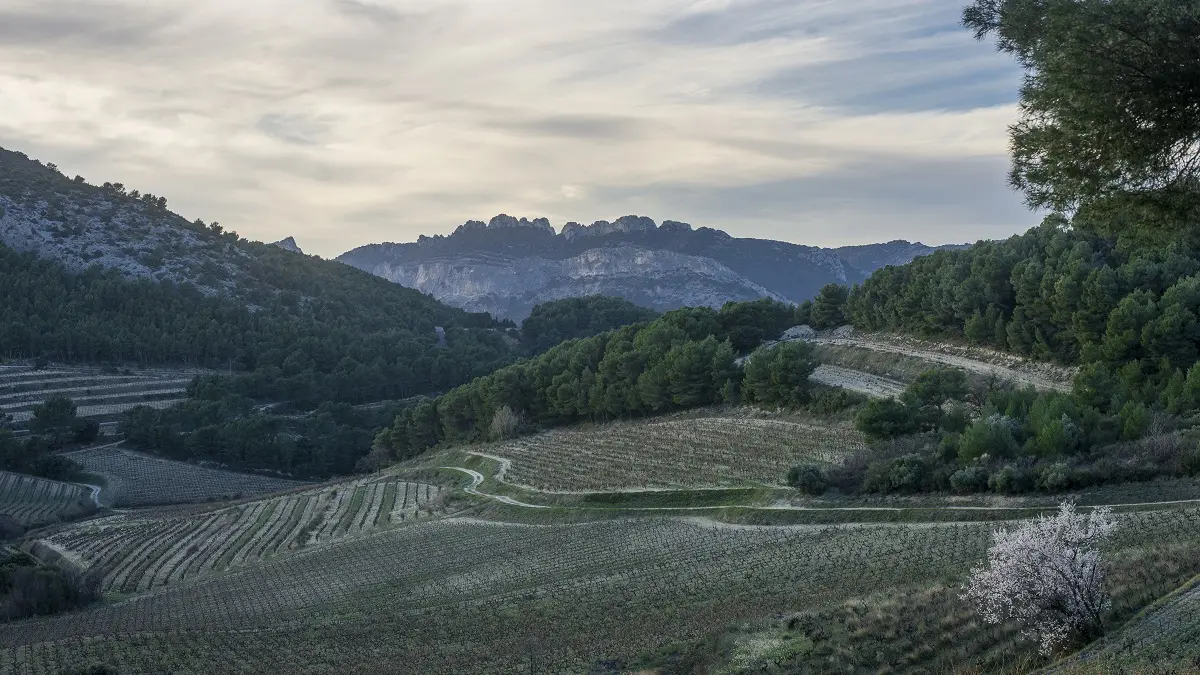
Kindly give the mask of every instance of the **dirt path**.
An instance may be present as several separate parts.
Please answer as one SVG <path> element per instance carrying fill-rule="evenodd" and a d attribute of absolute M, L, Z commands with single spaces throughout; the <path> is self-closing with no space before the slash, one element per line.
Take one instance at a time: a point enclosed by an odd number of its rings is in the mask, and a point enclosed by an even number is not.
<path fill-rule="evenodd" d="M 905 384 L 894 380 L 838 366 L 828 365 L 819 365 L 810 377 L 812 381 L 829 386 L 839 387 L 874 398 L 885 398 L 901 394 L 906 388 Z"/>
<path fill-rule="evenodd" d="M 909 511 L 1018 511 L 1041 512 L 1055 509 L 1053 505 L 1033 506 L 970 506 L 942 505 L 899 507 L 873 506 L 812 507 L 778 503 L 769 505 L 738 505 L 655 507 L 620 507 L 620 510 L 669 512 L 706 511 L 721 509 L 734 509 L 766 511 L 851 512 L 874 512 L 897 513 Z M 472 484 L 464 489 L 470 494 L 491 499 L 514 506 L 543 509 L 553 507 L 519 501 L 507 496 L 484 493 L 477 488 L 486 479 L 480 472 L 461 467 L 445 466 L 440 468 L 462 472 L 472 477 Z M 1091 504 L 1079 508 L 1092 509 L 1106 506 L 1111 508 L 1134 507 L 1173 506 L 1191 504 L 1200 504 L 1200 499 L 1151 502 L 1135 502 Z M 593 491 L 577 494 L 625 494 L 638 491 L 618 490 L 614 491 Z M 511 466 L 511 461 L 496 456 L 471 453 L 501 462 L 502 467 Z M 532 492 L 543 492 L 535 488 L 520 486 Z M 592 508 L 574 506 L 562 508 Z M 563 494 L 548 492 L 544 494 Z"/>
<path fill-rule="evenodd" d="M 551 508 L 550 506 L 525 503 L 503 495 L 495 495 L 482 492 L 477 489 L 480 484 L 484 481 L 484 476 L 479 472 L 469 469 L 461 467 L 452 467 L 448 466 L 440 468 L 458 471 L 467 474 L 472 477 L 472 484 L 465 489 L 467 493 L 495 500 L 502 503 L 514 506 L 539 509 Z"/>
<path fill-rule="evenodd" d="M 993 376 L 1022 385 L 1030 385 L 1039 390 L 1070 391 L 1075 369 L 1033 361 L 1009 354 L 989 350 L 936 343 L 901 336 L 872 334 L 852 334 L 846 335 L 820 335 L 809 338 L 809 342 L 816 344 L 842 345 L 869 349 L 873 351 L 908 356 L 986 376 Z"/>

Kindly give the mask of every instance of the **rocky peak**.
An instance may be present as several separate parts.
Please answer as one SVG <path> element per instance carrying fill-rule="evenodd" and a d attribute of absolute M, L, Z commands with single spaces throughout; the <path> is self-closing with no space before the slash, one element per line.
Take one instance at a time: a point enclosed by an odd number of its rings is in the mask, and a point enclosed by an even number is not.
<path fill-rule="evenodd" d="M 561 236 L 568 241 L 572 241 L 585 233 L 587 228 L 578 222 L 571 221 L 564 225 L 560 233 Z"/>
<path fill-rule="evenodd" d="M 693 227 L 690 224 L 682 222 L 670 220 L 667 220 L 662 222 L 659 228 L 661 231 L 668 232 L 689 232 L 693 231 Z"/>
<path fill-rule="evenodd" d="M 476 220 L 469 220 L 457 227 L 453 234 L 457 235 L 457 234 L 468 231 L 478 231 L 487 229 L 488 224 L 482 221 Z"/>
<path fill-rule="evenodd" d="M 619 218 L 614 222 L 603 220 L 596 221 L 589 226 L 585 226 L 575 222 L 565 224 L 560 235 L 570 242 L 582 236 L 602 236 L 614 233 L 628 233 L 654 231 L 658 228 L 654 220 L 643 216 L 628 215 Z"/>
<path fill-rule="evenodd" d="M 273 243 L 272 245 L 291 252 L 299 254 L 303 254 L 303 251 L 298 246 L 294 238 L 290 236 L 282 240 Z"/>
<path fill-rule="evenodd" d="M 547 218 L 536 218 L 531 221 L 523 217 L 519 219 L 505 214 L 499 214 L 490 220 L 487 225 L 488 229 L 504 228 L 527 227 L 533 228 L 554 234 L 554 231 Z"/>

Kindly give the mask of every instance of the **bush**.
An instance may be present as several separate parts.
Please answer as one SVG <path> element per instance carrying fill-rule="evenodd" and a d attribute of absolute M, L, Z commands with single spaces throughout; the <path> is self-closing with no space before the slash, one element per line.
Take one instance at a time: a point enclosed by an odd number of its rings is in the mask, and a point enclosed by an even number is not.
<path fill-rule="evenodd" d="M 811 345 L 802 341 L 793 341 L 758 350 L 750 358 L 745 367 L 742 388 L 742 396 L 746 402 L 791 407 L 796 407 L 809 402 L 810 378 L 817 365 Z"/>
<path fill-rule="evenodd" d="M 989 482 L 989 475 L 987 469 L 981 466 L 972 466 L 958 471 L 951 475 L 950 480 L 951 487 L 954 492 L 962 494 L 982 492 L 988 488 Z"/>
<path fill-rule="evenodd" d="M 813 465 L 799 465 L 791 469 L 788 474 L 788 484 L 806 494 L 816 496 L 823 494 L 828 490 L 829 483 L 820 468 Z"/>
<path fill-rule="evenodd" d="M 1121 439 L 1126 440 L 1132 440 L 1142 437 L 1148 429 L 1151 421 L 1151 412 L 1143 403 L 1129 401 L 1121 408 L 1118 414 L 1121 430 Z"/>
<path fill-rule="evenodd" d="M 961 461 L 968 463 L 984 456 L 995 457 L 1006 457 L 1015 454 L 1018 446 L 1007 419 L 999 416 L 994 416 L 987 419 L 979 420 L 974 423 L 963 433 L 959 443 L 958 455 Z"/>
<path fill-rule="evenodd" d="M 1012 466 L 1005 466 L 989 478 L 988 485 L 994 492 L 1005 494 L 1015 494 L 1029 490 L 1032 482 L 1028 473 L 1022 469 Z"/>
<path fill-rule="evenodd" d="M 861 407 L 855 418 L 855 427 L 871 440 L 884 440 L 912 434 L 918 432 L 918 424 L 911 409 L 893 398 L 872 400 Z"/>
<path fill-rule="evenodd" d="M 99 436 L 100 426 L 98 422 L 94 420 L 75 419 L 71 424 L 71 433 L 73 440 L 79 443 L 91 443 Z"/>
<path fill-rule="evenodd" d="M 1036 475 L 1035 484 L 1039 489 L 1049 492 L 1060 492 L 1068 488 L 1072 481 L 1072 472 L 1066 463 L 1058 462 L 1053 464 L 1040 467 Z"/>
<path fill-rule="evenodd" d="M 53 614 L 78 608 L 96 601 L 101 597 L 99 579 L 79 571 L 43 565 L 23 553 L 0 557 L 0 621 L 9 621 L 33 616 Z"/>
<path fill-rule="evenodd" d="M 922 456 L 917 454 L 910 454 L 899 457 L 873 462 L 867 467 L 866 477 L 863 486 L 863 491 L 887 493 L 893 492 L 910 493 L 920 491 L 924 485 L 927 467 Z"/>
<path fill-rule="evenodd" d="M 823 390 L 812 399 L 808 406 L 809 410 L 817 415 L 830 416 L 861 404 L 867 400 L 866 396 L 838 387 L 830 387 Z"/>

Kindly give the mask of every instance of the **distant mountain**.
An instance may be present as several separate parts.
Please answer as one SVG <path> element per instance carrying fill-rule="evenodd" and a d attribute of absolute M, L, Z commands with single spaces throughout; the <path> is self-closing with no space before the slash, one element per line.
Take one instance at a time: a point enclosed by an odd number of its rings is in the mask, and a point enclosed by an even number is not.
<path fill-rule="evenodd" d="M 293 237 L 290 236 L 282 240 L 273 243 L 272 245 L 277 247 L 294 253 L 303 254 L 303 252 L 299 247 Z"/>
<path fill-rule="evenodd" d="M 905 240 L 894 240 L 886 243 L 839 247 L 832 250 L 851 266 L 865 276 L 869 276 L 874 271 L 890 265 L 901 265 L 906 264 L 916 258 L 930 254 L 939 250 L 958 250 L 968 248 L 969 244 L 944 245 L 935 247 L 928 246 L 920 242 L 912 243 Z"/>
<path fill-rule="evenodd" d="M 668 220 L 659 225 L 647 217 L 627 216 L 586 226 L 570 221 L 557 233 L 544 217 L 531 220 L 501 214 L 488 222 L 468 221 L 448 236 L 420 237 L 417 242 L 372 244 L 344 253 L 337 260 L 431 295 L 448 304 L 472 311 L 482 311 L 519 321 L 528 315 L 533 305 L 562 298 L 601 295 L 621 297 L 642 306 L 664 311 L 684 306 L 719 306 L 725 302 L 769 297 L 784 301 L 799 302 L 813 297 L 822 286 L 831 282 L 851 284 L 864 280 L 873 270 L 912 254 L 902 262 L 935 250 L 924 245 L 901 242 L 852 248 L 853 263 L 834 250 L 768 240 L 732 237 L 723 231 Z"/>

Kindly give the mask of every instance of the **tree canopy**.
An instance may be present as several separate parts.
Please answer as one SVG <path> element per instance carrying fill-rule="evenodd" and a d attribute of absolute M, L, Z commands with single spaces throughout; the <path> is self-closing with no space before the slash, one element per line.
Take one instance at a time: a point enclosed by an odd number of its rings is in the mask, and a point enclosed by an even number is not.
<path fill-rule="evenodd" d="M 652 320 L 658 316 L 658 312 L 637 305 L 620 297 L 596 296 L 566 298 L 536 305 L 521 325 L 521 337 L 528 351 L 535 354 L 540 353 L 562 342 L 573 339 L 593 336 L 626 325 Z"/>
<path fill-rule="evenodd" d="M 1200 200 L 1200 10 L 1195 2 L 1176 0 L 976 0 L 964 10 L 963 22 L 980 39 L 994 37 L 1000 50 L 1015 57 L 1026 72 L 1020 96 L 1020 119 L 1011 129 L 1013 160 L 1011 183 L 1026 194 L 1029 205 L 1065 212 L 1133 211 L 1143 216 L 1133 223 L 1114 218 L 1103 221 L 1115 232 L 1128 227 L 1145 228 L 1154 221 L 1147 214 L 1169 212 L 1173 226 L 1178 227 L 1177 215 L 1194 213 Z"/>

